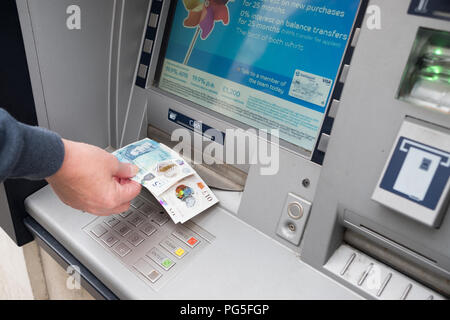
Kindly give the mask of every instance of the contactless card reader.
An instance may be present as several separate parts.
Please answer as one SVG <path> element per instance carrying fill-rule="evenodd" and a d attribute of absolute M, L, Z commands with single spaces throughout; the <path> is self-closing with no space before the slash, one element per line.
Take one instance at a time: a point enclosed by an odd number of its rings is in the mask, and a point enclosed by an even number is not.
<path fill-rule="evenodd" d="M 407 119 L 402 125 L 395 144 L 378 184 L 373 194 L 372 199 L 386 206 L 425 224 L 434 227 L 438 227 L 447 208 L 450 184 L 449 178 L 450 174 L 450 135 L 448 130 L 412 119 Z"/>

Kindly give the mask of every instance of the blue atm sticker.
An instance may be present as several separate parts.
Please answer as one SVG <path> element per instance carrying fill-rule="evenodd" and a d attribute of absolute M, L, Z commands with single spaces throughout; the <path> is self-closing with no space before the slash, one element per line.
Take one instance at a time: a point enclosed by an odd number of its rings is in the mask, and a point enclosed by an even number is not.
<path fill-rule="evenodd" d="M 187 116 L 172 109 L 169 109 L 168 116 L 168 120 L 178 124 L 188 129 L 202 134 L 202 136 L 207 138 L 212 141 L 214 141 L 223 145 L 225 140 L 225 133 L 209 126 L 199 121 Z"/>
<path fill-rule="evenodd" d="M 448 182 L 450 175 L 450 153 L 421 143 L 404 137 L 400 137 L 387 168 L 380 185 L 380 187 L 384 189 L 432 210 L 435 209 Z"/>

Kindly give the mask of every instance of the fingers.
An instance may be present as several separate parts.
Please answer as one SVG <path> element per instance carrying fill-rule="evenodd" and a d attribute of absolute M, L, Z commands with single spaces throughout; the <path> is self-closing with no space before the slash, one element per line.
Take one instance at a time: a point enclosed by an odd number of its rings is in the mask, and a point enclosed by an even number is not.
<path fill-rule="evenodd" d="M 104 209 L 96 214 L 103 215 L 107 215 L 121 213 L 126 211 L 129 209 L 131 200 L 135 198 L 139 194 L 141 190 L 141 186 L 140 184 L 130 180 L 121 179 L 115 179 L 116 185 L 116 195 L 115 199 L 116 199 L 115 203 L 119 205 L 111 209 Z"/>
<path fill-rule="evenodd" d="M 130 202 L 123 204 L 115 208 L 110 210 L 108 213 L 108 215 L 111 214 L 116 214 L 124 212 L 128 210 L 130 206 Z"/>
<path fill-rule="evenodd" d="M 121 180 L 121 182 L 120 183 L 116 183 L 116 192 L 117 198 L 119 203 L 123 204 L 124 203 L 128 203 L 133 199 L 138 196 L 138 195 L 141 191 L 142 186 L 138 183 L 134 181 L 129 180 L 127 181 Z"/>
<path fill-rule="evenodd" d="M 117 161 L 117 167 L 114 173 L 112 174 L 116 177 L 121 178 L 131 178 L 135 176 L 139 171 L 139 168 L 135 165 L 128 163 Z"/>

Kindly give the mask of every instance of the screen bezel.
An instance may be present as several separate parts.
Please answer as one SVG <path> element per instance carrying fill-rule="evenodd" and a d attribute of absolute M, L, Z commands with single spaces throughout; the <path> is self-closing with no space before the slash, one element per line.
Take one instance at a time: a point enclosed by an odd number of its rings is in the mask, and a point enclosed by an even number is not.
<path fill-rule="evenodd" d="M 166 17 L 167 18 L 160 22 L 165 24 L 164 32 L 161 36 L 161 46 L 157 57 L 151 62 L 156 64 L 154 75 L 149 89 L 160 95 L 164 95 L 169 99 L 168 103 L 174 105 L 180 105 L 195 109 L 199 113 L 204 114 L 209 118 L 211 117 L 223 123 L 225 128 L 239 128 L 244 130 L 253 129 L 259 130 L 257 128 L 224 115 L 218 112 L 179 96 L 159 88 L 159 80 L 161 76 L 163 64 L 165 59 L 166 51 L 170 37 L 173 17 L 179 0 L 171 0 Z M 328 116 L 330 106 L 333 101 L 341 75 L 344 66 L 344 62 L 352 43 L 355 33 L 356 25 L 361 16 L 363 7 L 365 8 L 368 0 L 360 0 L 356 15 L 355 15 L 349 37 L 341 59 L 336 77 L 333 82 L 333 84 L 328 101 L 323 114 L 314 144 L 315 147 L 311 150 L 308 150 L 285 140 L 280 137 L 278 140 L 279 147 L 295 153 L 311 161 L 317 148 L 323 128 L 325 120 Z M 272 137 L 268 132 L 268 140 L 271 141 Z M 182 109 L 177 111 L 183 113 Z"/>

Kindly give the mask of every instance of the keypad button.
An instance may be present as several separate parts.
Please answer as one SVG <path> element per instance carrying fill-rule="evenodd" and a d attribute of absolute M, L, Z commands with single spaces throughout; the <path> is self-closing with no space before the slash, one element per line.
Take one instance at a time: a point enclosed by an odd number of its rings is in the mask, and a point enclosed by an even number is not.
<path fill-rule="evenodd" d="M 175 262 L 172 260 L 159 249 L 157 248 L 152 248 L 146 255 L 155 262 L 166 270 L 168 270 L 175 265 Z"/>
<path fill-rule="evenodd" d="M 107 232 L 107 229 L 101 225 L 96 225 L 91 231 L 96 237 L 100 237 Z"/>
<path fill-rule="evenodd" d="M 150 219 L 154 222 L 160 226 L 163 226 L 169 219 L 168 215 L 163 212 L 165 211 L 161 211 L 158 213 L 156 213 L 152 215 Z"/>
<path fill-rule="evenodd" d="M 115 247 L 114 250 L 114 251 L 122 257 L 123 257 L 130 253 L 131 251 L 131 250 L 128 246 L 123 243 L 121 243 Z"/>
<path fill-rule="evenodd" d="M 117 218 L 113 217 L 107 217 L 104 221 L 104 223 L 108 225 L 108 226 L 112 228 L 113 227 L 119 223 L 120 222 Z"/>
<path fill-rule="evenodd" d="M 124 218 L 128 217 L 132 212 L 133 214 L 133 209 L 132 208 L 128 209 L 128 210 L 124 212 L 119 214 L 120 216 Z"/>
<path fill-rule="evenodd" d="M 133 226 L 137 227 L 143 223 L 144 222 L 144 218 L 138 213 L 136 212 L 134 213 L 128 217 L 127 221 L 133 225 Z"/>
<path fill-rule="evenodd" d="M 141 226 L 140 230 L 148 236 L 150 236 L 156 231 L 156 227 L 151 224 L 152 223 L 146 222 Z"/>
<path fill-rule="evenodd" d="M 102 236 L 101 238 L 104 243 L 110 247 L 111 247 L 117 243 L 118 241 L 118 240 L 115 236 L 108 232 L 108 233 Z"/>
<path fill-rule="evenodd" d="M 131 228 L 124 222 L 121 222 L 114 227 L 114 228 L 121 236 L 125 236 L 131 232 Z"/>
<path fill-rule="evenodd" d="M 185 227 L 180 225 L 175 230 L 172 234 L 180 240 L 182 241 L 192 248 L 196 246 L 201 241 L 197 238 L 199 237 Z"/>
<path fill-rule="evenodd" d="M 145 204 L 144 201 L 139 198 L 136 198 L 132 200 L 131 204 L 134 208 L 138 208 Z"/>
<path fill-rule="evenodd" d="M 145 215 L 147 217 L 148 217 L 152 214 L 156 212 L 158 212 L 158 210 L 154 207 L 147 204 L 143 204 L 139 209 L 139 211 Z"/>
<path fill-rule="evenodd" d="M 180 259 L 181 258 L 185 256 L 188 252 L 188 251 L 183 248 L 176 243 L 173 239 L 169 238 L 167 238 L 160 243 L 161 246 L 170 252 L 178 258 Z"/>
<path fill-rule="evenodd" d="M 154 267 L 144 260 L 140 258 L 133 266 L 142 274 L 149 280 L 153 283 L 155 282 L 162 276 L 160 272 L 157 271 Z"/>
<path fill-rule="evenodd" d="M 137 247 L 140 244 L 144 241 L 144 238 L 136 232 L 132 232 L 127 238 L 130 243 Z"/>

